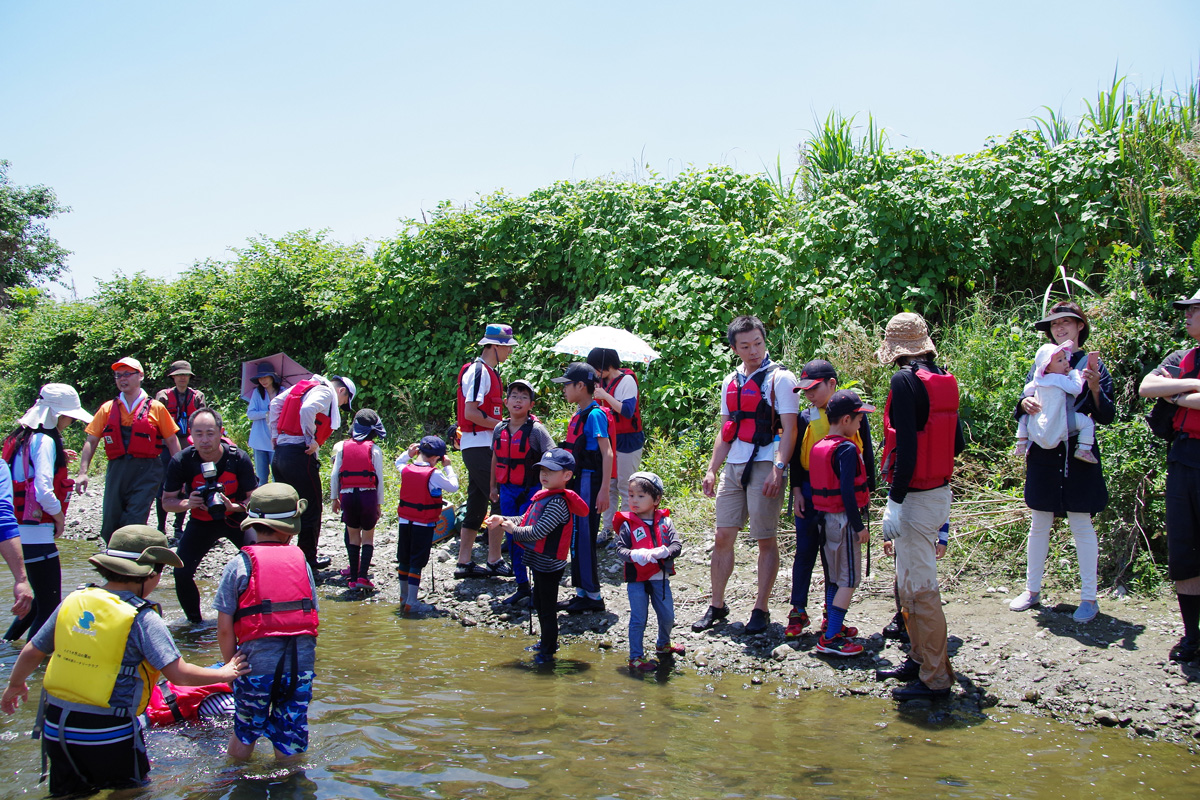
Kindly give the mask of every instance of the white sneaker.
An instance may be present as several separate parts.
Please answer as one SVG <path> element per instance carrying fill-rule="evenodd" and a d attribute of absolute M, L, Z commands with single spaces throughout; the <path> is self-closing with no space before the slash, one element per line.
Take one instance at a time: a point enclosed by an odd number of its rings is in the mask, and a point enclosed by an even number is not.
<path fill-rule="evenodd" d="M 1016 612 L 1022 612 L 1040 604 L 1040 593 L 1031 592 L 1027 590 L 1017 597 L 1009 602 L 1009 609 Z"/>

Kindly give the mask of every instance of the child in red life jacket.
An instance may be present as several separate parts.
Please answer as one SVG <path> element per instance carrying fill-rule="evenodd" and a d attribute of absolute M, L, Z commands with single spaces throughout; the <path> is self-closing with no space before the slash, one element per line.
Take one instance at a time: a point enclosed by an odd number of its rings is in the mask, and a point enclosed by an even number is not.
<path fill-rule="evenodd" d="M 624 574 L 630 605 L 629 633 L 630 651 L 630 671 L 654 671 L 658 666 L 658 660 L 644 658 L 643 640 L 648 614 L 648 606 L 653 606 L 657 618 L 658 632 L 656 654 L 662 658 L 684 653 L 684 647 L 671 644 L 670 636 L 674 621 L 674 608 L 668 577 L 674 573 L 673 560 L 680 555 L 682 546 L 670 519 L 669 510 L 660 508 L 664 489 L 661 477 L 649 472 L 634 472 L 628 482 L 629 511 L 617 512 L 614 516 L 614 525 L 617 532 L 617 552 L 625 565 Z"/>
<path fill-rule="evenodd" d="M 827 625 L 818 638 L 816 648 L 818 652 L 841 656 L 854 656 L 863 652 L 863 647 L 850 639 L 858 630 L 844 627 L 844 622 L 854 591 L 861 581 L 861 547 L 868 535 L 861 517 L 869 505 L 868 474 L 859 448 L 852 438 L 857 434 L 866 412 L 875 411 L 873 407 L 864 404 L 854 391 L 840 390 L 833 394 L 825 408 L 830 432 L 813 447 L 810 459 L 810 476 L 813 506 L 817 509 L 824 536 L 823 554 L 830 580 L 838 588 L 826 610 Z"/>
<path fill-rule="evenodd" d="M 383 452 L 373 440 L 386 437 L 386 431 L 376 411 L 364 408 L 358 411 L 351 428 L 351 439 L 340 442 L 333 449 L 331 484 L 332 510 L 340 513 L 347 532 L 346 544 L 349 566 L 348 589 L 374 590 L 375 586 L 369 578 L 369 571 L 373 553 L 375 528 L 380 516 L 380 499 L 383 493 Z"/>
<path fill-rule="evenodd" d="M 568 425 L 564 446 L 571 451 L 576 466 L 574 478 L 570 486 L 590 508 L 585 524 L 575 531 L 575 541 L 572 547 L 571 577 L 577 596 L 564 607 L 570 614 L 601 611 L 605 609 L 600 587 L 596 546 L 601 523 L 601 515 L 610 503 L 608 488 L 613 466 L 613 453 L 609 415 L 596 402 L 593 397 L 599 376 L 588 363 L 577 362 L 568 365 L 561 377 L 553 378 L 552 382 L 562 385 L 565 400 L 579 407 Z"/>
<path fill-rule="evenodd" d="M 567 488 L 574 476 L 576 461 L 570 452 L 561 448 L 554 448 L 547 451 L 537 465 L 542 489 L 534 495 L 523 518 L 492 515 L 485 521 L 489 528 L 502 527 L 525 550 L 523 557 L 533 576 L 532 603 L 537 613 L 541 630 L 540 642 L 528 649 L 536 650 L 534 662 L 539 665 L 552 663 L 558 644 L 557 597 L 559 582 L 566 567 L 574 528 L 587 524 L 588 506 L 577 493 Z"/>
<path fill-rule="evenodd" d="M 492 470 L 491 501 L 499 503 L 500 516 L 519 516 L 525 513 L 536 490 L 540 488 L 537 465 L 545 451 L 555 447 L 554 442 L 547 429 L 531 412 L 536 395 L 532 385 L 526 380 L 514 380 L 507 388 L 506 406 L 510 417 L 493 429 L 492 447 L 493 451 Z M 523 562 L 522 549 L 513 545 L 512 537 L 508 535 L 510 556 L 516 584 L 516 592 L 503 600 L 503 604 L 514 605 L 531 596 L 528 572 Z"/>
<path fill-rule="evenodd" d="M 401 473 L 400 497 L 397 511 L 399 519 L 397 542 L 397 572 L 401 584 L 402 610 L 405 614 L 430 611 L 434 607 L 418 601 L 421 572 L 428 562 L 436 525 L 443 510 L 443 494 L 457 492 L 460 484 L 447 456 L 445 442 L 437 436 L 426 436 L 418 443 L 412 444 L 395 462 Z"/>
<path fill-rule="evenodd" d="M 218 642 L 223 659 L 230 660 L 237 651 L 249 661 L 250 671 L 232 682 L 236 711 L 228 751 L 229 757 L 244 761 L 252 755 L 258 737 L 268 737 L 278 760 L 290 760 L 306 751 L 308 744 L 307 712 L 312 696 L 316 640 L 319 622 L 315 582 L 303 551 L 289 542 L 301 529 L 301 518 L 308 505 L 289 484 L 275 482 L 257 488 L 246 502 L 247 516 L 241 527 L 255 539 L 226 565 L 213 603 L 218 613 Z"/>

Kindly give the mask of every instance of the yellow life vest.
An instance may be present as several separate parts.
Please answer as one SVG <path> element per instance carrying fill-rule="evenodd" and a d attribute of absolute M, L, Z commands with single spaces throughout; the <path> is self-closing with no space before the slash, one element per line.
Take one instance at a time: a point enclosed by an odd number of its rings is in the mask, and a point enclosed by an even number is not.
<path fill-rule="evenodd" d="M 810 407 L 803 412 L 803 418 L 808 422 L 800 448 L 801 465 L 806 471 L 810 469 L 810 460 L 812 448 L 819 442 L 828 435 L 830 427 L 825 409 Z M 850 439 L 858 448 L 861 454 L 863 451 L 863 444 L 860 433 L 856 431 Z"/>
<path fill-rule="evenodd" d="M 119 675 L 138 676 L 143 684 L 136 713 L 144 712 L 160 673 L 144 661 L 135 666 L 123 666 L 122 662 L 131 628 L 138 613 L 155 607 L 151 602 L 140 599 L 127 601 L 116 594 L 99 587 L 90 586 L 71 593 L 62 602 L 56 619 L 54 649 L 43 682 L 44 689 L 54 700 L 106 709 L 115 714 L 129 714 L 129 709 L 110 708 L 110 699 Z"/>

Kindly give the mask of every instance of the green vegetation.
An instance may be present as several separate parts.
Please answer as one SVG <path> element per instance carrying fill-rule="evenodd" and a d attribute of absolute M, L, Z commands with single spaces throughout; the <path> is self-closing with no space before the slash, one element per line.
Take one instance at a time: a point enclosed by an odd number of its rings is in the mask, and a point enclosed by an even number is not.
<path fill-rule="evenodd" d="M 425 431 L 443 431 L 453 412 L 454 378 L 488 320 L 511 321 L 522 344 L 503 370 L 546 389 L 564 360 L 548 349 L 562 335 L 585 324 L 610 324 L 636 331 L 664 354 L 641 376 L 650 441 L 645 463 L 662 473 L 677 503 L 692 504 L 712 434 L 718 382 L 732 362 L 722 334 L 731 317 L 749 310 L 768 323 L 775 355 L 793 367 L 818 353 L 832 358 L 848 382 L 881 401 L 888 374 L 872 360 L 880 324 L 900 309 L 920 310 L 932 322 L 943 359 L 960 378 L 971 446 L 963 471 L 962 552 L 977 566 L 1010 565 L 1022 546 L 1021 464 L 1011 457 L 1012 408 L 1039 338 L 1031 329 L 1044 299 L 1078 291 L 1095 316 L 1093 340 L 1117 381 L 1118 423 L 1100 432 L 1113 503 L 1100 522 L 1105 577 L 1150 589 L 1159 575 L 1163 449 L 1143 428 L 1136 382 L 1181 340 L 1169 299 L 1194 292 L 1200 247 L 1196 90 L 1136 92 L 1116 78 L 1076 122 L 1048 110 L 1027 129 L 993 141 L 974 154 L 948 156 L 888 147 L 887 134 L 871 117 L 859 136 L 854 119 L 831 113 L 804 145 L 794 172 L 778 161 L 768 175 L 744 175 L 722 166 L 691 170 L 671 179 L 565 181 L 518 198 L 498 192 L 464 208 L 445 204 L 372 250 L 304 230 L 278 240 L 255 239 L 228 261 L 199 263 L 172 283 L 137 276 L 114 279 L 91 301 L 27 303 L 7 313 L 0 352 L 6 383 L 0 415 L 11 420 L 45 380 L 72 381 L 94 405 L 111 392 L 107 364 L 129 351 L 144 359 L 157 386 L 166 363 L 186 354 L 214 399 L 240 420 L 235 387 L 241 361 L 283 350 L 317 371 L 351 374 L 360 384 L 362 403 L 382 410 L 396 447 Z M 557 435 L 567 420 L 567 408 L 558 401 L 538 404 Z"/>

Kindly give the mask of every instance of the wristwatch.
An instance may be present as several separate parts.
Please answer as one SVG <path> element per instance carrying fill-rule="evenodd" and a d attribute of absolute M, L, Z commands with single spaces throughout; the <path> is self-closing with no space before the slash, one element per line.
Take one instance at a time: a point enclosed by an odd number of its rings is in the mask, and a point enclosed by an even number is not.
<path fill-rule="evenodd" d="M 785 470 L 787 466 L 787 463 L 777 461 L 773 463 L 775 468 L 781 471 Z"/>

